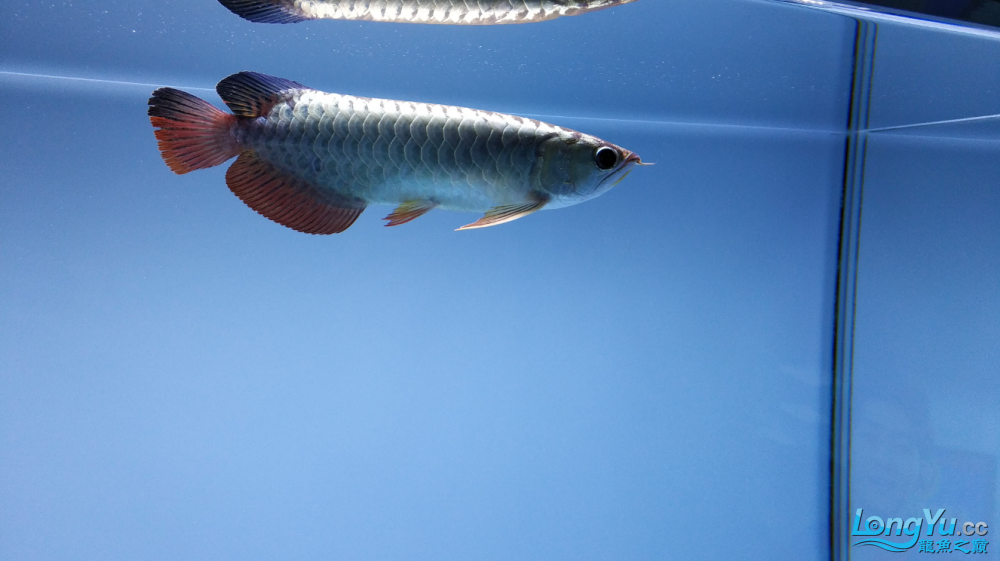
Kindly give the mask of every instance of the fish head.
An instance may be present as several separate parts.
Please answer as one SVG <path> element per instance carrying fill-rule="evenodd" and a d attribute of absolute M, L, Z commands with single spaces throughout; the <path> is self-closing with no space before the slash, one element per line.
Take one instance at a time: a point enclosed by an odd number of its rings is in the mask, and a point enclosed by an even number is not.
<path fill-rule="evenodd" d="M 550 207 L 569 206 L 597 197 L 611 189 L 627 176 L 635 165 L 643 165 L 638 155 L 628 150 L 594 137 L 577 133 L 557 135 L 545 141 L 537 175 L 540 189 L 551 199 Z"/>

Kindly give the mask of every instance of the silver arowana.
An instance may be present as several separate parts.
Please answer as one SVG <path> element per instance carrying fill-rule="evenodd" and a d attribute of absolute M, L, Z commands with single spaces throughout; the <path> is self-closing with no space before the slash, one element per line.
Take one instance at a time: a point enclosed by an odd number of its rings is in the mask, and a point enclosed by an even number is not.
<path fill-rule="evenodd" d="M 333 19 L 457 25 L 487 25 L 529 23 L 576 15 L 629 3 L 636 0 L 219 0 L 223 5 L 234 13 L 250 21 L 268 23 L 291 23 L 314 19 Z"/>
<path fill-rule="evenodd" d="M 149 101 L 149 115 L 165 162 L 178 174 L 218 165 L 239 155 L 226 174 L 227 186 L 249 206 L 269 219 L 304 233 L 327 234 L 345 231 L 369 204 L 395 205 L 387 227 L 408 222 L 433 209 L 486 212 L 483 218 L 461 229 L 485 227 L 508 222 L 542 209 L 568 206 L 599 196 L 621 181 L 640 160 L 634 153 L 592 136 L 529 119 L 496 113 L 441 105 L 366 98 L 320 92 L 291 81 L 251 72 L 237 73 L 218 83 L 217 92 L 234 114 L 225 113 L 202 99 L 172 88 L 157 89 Z"/>

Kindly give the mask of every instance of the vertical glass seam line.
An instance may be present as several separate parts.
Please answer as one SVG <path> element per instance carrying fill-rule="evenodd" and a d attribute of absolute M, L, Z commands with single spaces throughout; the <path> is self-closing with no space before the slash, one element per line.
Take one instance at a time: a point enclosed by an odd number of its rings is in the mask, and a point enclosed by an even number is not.
<path fill-rule="evenodd" d="M 835 310 L 833 373 L 831 413 L 830 488 L 829 523 L 831 560 L 846 561 L 850 558 L 848 526 L 850 503 L 850 453 L 852 378 L 856 291 L 865 162 L 875 52 L 877 44 L 877 23 L 856 19 L 851 93 L 845 147 Z"/>

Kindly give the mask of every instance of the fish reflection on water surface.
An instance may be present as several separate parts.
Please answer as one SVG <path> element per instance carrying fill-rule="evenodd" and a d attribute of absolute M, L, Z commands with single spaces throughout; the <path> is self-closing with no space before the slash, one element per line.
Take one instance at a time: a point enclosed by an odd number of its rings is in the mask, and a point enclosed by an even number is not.
<path fill-rule="evenodd" d="M 332 19 L 456 25 L 488 25 L 530 23 L 586 13 L 632 2 L 636 0 L 219 0 L 227 9 L 249 21 L 267 23 L 291 23 L 315 19 Z"/>
<path fill-rule="evenodd" d="M 541 209 L 566 207 L 601 195 L 622 180 L 641 159 L 631 152 L 592 136 L 533 120 L 492 112 L 432 104 L 375 99 L 320 92 L 291 81 L 252 72 L 240 72 L 220 81 L 216 90 L 234 114 L 225 113 L 202 99 L 173 88 L 157 89 L 149 101 L 149 114 L 164 161 L 178 174 L 219 165 L 238 155 L 226 175 L 227 186 L 246 204 L 265 217 L 298 231 L 317 235 L 344 232 L 369 204 L 396 205 L 396 209 L 386 218 L 388 227 L 406 223 L 433 209 L 486 212 L 483 218 L 460 229 L 480 228 L 512 221 Z"/>

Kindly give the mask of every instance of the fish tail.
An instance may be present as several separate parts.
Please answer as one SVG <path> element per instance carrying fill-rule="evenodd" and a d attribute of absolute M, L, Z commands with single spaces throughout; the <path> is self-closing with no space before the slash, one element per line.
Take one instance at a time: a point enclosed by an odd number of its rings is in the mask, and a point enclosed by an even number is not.
<path fill-rule="evenodd" d="M 236 116 L 220 110 L 206 101 L 182 91 L 169 87 L 157 89 L 149 100 L 148 114 L 152 125 L 157 128 L 155 134 L 162 157 L 171 170 L 178 174 L 219 165 L 240 153 L 241 149 L 233 133 L 233 128 L 237 122 Z"/>
<path fill-rule="evenodd" d="M 264 23 L 294 23 L 304 21 L 311 18 L 307 17 L 296 8 L 294 2 L 286 0 L 219 0 L 221 4 L 235 14 L 251 22 Z"/>

